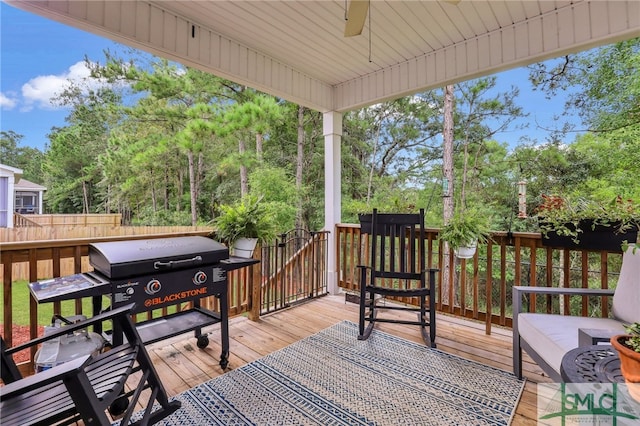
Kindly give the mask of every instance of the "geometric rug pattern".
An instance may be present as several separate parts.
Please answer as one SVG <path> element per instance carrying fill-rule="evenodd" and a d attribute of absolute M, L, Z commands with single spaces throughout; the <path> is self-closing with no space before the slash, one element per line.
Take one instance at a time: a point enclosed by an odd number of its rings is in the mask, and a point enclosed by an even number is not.
<path fill-rule="evenodd" d="M 186 391 L 174 397 L 182 401 L 182 408 L 158 424 L 165 425 L 395 425 L 506 425 L 510 423 L 524 386 L 524 381 L 516 379 L 512 374 L 375 330 L 366 341 L 357 340 L 357 324 L 344 321 L 280 350 Z"/>

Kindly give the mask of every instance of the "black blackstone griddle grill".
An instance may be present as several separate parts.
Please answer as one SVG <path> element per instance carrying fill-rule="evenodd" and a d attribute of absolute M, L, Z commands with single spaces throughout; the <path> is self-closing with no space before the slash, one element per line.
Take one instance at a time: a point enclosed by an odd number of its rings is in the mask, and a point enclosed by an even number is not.
<path fill-rule="evenodd" d="M 222 369 L 227 367 L 229 350 L 228 321 L 228 271 L 255 264 L 258 260 L 230 257 L 227 247 L 209 238 L 196 236 L 95 243 L 89 245 L 89 261 L 95 271 L 30 284 L 31 292 L 39 303 L 93 296 L 94 300 L 94 315 L 101 310 L 102 296 L 109 295 L 112 308 L 135 302 L 134 314 L 186 302 L 192 302 L 192 308 L 136 324 L 138 331 L 145 344 L 151 343 L 194 330 L 198 347 L 203 348 L 209 344 L 208 335 L 201 333 L 201 328 L 221 322 L 221 340 L 222 352 L 220 362 Z M 200 299 L 215 295 L 219 300 L 220 312 L 214 312 L 200 306 Z M 121 342 L 122 333 L 115 329 L 112 336 L 114 345 Z"/>

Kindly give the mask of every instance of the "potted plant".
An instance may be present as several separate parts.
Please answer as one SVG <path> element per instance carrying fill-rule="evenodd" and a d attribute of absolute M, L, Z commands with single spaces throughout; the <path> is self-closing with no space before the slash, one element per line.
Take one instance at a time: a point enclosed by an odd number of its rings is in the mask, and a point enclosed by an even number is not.
<path fill-rule="evenodd" d="M 474 256 L 476 249 L 478 243 L 485 243 L 489 240 L 491 222 L 490 217 L 486 212 L 477 207 L 472 207 L 461 210 L 457 210 L 447 224 L 443 226 L 439 234 L 439 239 L 447 242 L 452 249 L 458 258 L 471 258 Z"/>
<path fill-rule="evenodd" d="M 232 247 L 232 255 L 239 257 L 252 257 L 254 249 L 258 241 L 263 242 L 272 240 L 276 234 L 276 227 L 274 217 L 267 204 L 263 203 L 261 198 L 249 195 L 232 205 L 221 205 L 221 214 L 212 221 L 215 227 L 213 234 L 216 238 Z"/>
<path fill-rule="evenodd" d="M 621 371 L 628 386 L 629 391 L 632 397 L 640 402 L 640 322 L 636 322 L 625 327 L 628 334 L 612 336 L 611 341 L 612 345 L 619 355 L 621 366 Z"/>
<path fill-rule="evenodd" d="M 554 195 L 542 195 L 543 200 L 536 213 L 541 233 L 543 245 L 559 247 L 573 247 L 597 250 L 624 251 L 630 243 L 639 247 L 638 234 L 640 227 L 640 207 L 630 199 L 624 199 L 620 196 L 616 196 L 613 200 L 605 202 L 582 198 L 576 199 Z"/>

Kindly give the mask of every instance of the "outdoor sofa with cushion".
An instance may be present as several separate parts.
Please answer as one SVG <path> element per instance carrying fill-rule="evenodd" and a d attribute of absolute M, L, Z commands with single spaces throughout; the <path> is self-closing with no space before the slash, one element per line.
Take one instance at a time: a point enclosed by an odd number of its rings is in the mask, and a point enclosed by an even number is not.
<path fill-rule="evenodd" d="M 513 371 L 518 378 L 522 378 L 522 350 L 523 348 L 551 379 L 558 382 L 562 381 L 560 373 L 561 362 L 564 355 L 570 350 L 580 346 L 580 336 L 594 336 L 593 341 L 581 343 L 588 344 L 600 341 L 607 341 L 610 336 L 625 333 L 624 325 L 640 321 L 640 250 L 630 246 L 623 255 L 623 260 L 616 290 L 602 289 L 531 287 L 513 286 Z M 522 312 L 524 294 L 558 295 L 612 296 L 612 318 L 583 317 L 554 314 Z"/>

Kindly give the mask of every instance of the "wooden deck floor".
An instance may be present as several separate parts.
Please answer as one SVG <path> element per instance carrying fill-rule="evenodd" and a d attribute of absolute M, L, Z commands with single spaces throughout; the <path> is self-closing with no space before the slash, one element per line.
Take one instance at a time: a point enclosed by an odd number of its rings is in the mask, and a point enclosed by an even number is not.
<path fill-rule="evenodd" d="M 230 353 L 229 368 L 234 369 L 343 320 L 357 321 L 357 305 L 345 302 L 345 297 L 341 296 L 327 296 L 281 311 L 264 316 L 259 321 L 253 322 L 242 316 L 235 317 L 230 320 Z M 209 346 L 203 350 L 197 348 L 195 338 L 187 334 L 150 345 L 148 349 L 169 395 L 177 394 L 223 373 L 218 363 L 221 350 L 218 339 L 218 325 L 204 329 L 212 332 Z M 439 349 L 511 372 L 512 349 L 510 329 L 495 328 L 491 335 L 486 336 L 483 324 L 443 315 L 439 315 L 437 325 L 437 344 Z M 537 366 L 525 356 L 525 375 L 528 379 L 514 419 L 513 425 L 536 425 L 536 383 L 548 380 Z M 379 323 L 376 328 L 412 341 L 422 342 L 417 326 Z M 397 315 L 407 314 L 401 311 Z"/>

